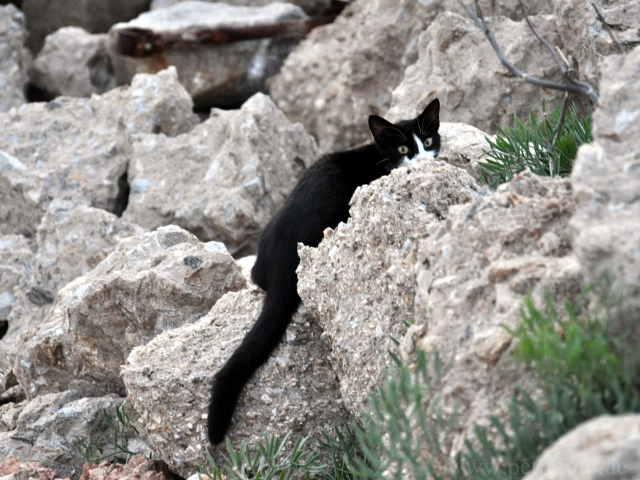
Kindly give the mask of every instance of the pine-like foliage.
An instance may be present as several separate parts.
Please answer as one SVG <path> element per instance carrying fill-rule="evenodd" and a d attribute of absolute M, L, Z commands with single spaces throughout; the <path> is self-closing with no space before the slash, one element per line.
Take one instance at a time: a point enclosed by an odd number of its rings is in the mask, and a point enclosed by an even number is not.
<path fill-rule="evenodd" d="M 568 176 L 571 172 L 578 150 L 581 145 L 592 141 L 591 128 L 591 112 L 585 117 L 580 117 L 573 105 L 569 106 L 565 115 L 562 115 L 562 106 L 557 106 L 548 114 L 543 100 L 541 116 L 532 111 L 524 122 L 514 114 L 514 127 L 497 127 L 498 132 L 494 140 L 487 138 L 490 149 L 486 151 L 487 161 L 479 163 L 481 180 L 492 188 L 509 181 L 517 174 L 526 169 L 540 176 Z M 562 118 L 561 130 L 557 129 Z"/>

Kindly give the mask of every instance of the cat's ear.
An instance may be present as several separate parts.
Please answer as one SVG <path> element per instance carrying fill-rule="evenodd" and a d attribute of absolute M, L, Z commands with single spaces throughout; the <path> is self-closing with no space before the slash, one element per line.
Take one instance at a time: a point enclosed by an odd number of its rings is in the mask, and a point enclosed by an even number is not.
<path fill-rule="evenodd" d="M 396 127 L 390 122 L 381 117 L 372 114 L 369 118 L 369 127 L 375 140 L 379 144 L 384 144 L 388 142 L 390 136 L 392 136 Z M 397 131 L 395 134 L 397 135 Z"/>
<path fill-rule="evenodd" d="M 416 119 L 420 127 L 420 130 L 425 133 L 429 131 L 438 130 L 439 126 L 439 116 L 440 104 L 438 99 L 436 98 L 428 104 L 424 110 Z"/>

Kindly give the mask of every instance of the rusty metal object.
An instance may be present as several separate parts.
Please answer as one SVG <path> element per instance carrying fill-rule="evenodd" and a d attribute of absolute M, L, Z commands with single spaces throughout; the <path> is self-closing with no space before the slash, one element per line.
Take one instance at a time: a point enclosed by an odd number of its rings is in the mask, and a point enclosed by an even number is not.
<path fill-rule="evenodd" d="M 227 27 L 222 27 L 214 29 L 192 30 L 176 33 L 155 33 L 149 29 L 133 27 L 123 28 L 116 30 L 112 39 L 112 50 L 118 54 L 136 58 L 144 58 L 159 54 L 168 49 L 191 47 L 198 45 L 211 45 L 258 39 L 278 37 L 302 37 L 315 28 L 333 22 L 338 15 L 326 15 L 300 20 L 253 26 Z"/>

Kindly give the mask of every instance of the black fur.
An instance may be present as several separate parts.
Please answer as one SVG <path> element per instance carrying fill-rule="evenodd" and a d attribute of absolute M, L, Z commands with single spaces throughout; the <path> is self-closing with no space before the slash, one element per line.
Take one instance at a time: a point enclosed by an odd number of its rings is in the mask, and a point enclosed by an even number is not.
<path fill-rule="evenodd" d="M 376 142 L 343 152 L 330 154 L 321 158 L 306 171 L 279 212 L 266 227 L 260 239 L 257 258 L 251 273 L 253 281 L 267 293 L 263 309 L 255 324 L 223 367 L 215 376 L 208 416 L 208 431 L 210 441 L 215 444 L 222 442 L 231 423 L 233 413 L 242 389 L 254 373 L 269 357 L 282 338 L 301 301 L 298 295 L 296 269 L 299 263 L 297 243 L 315 247 L 321 242 L 325 228 L 334 228 L 349 219 L 349 202 L 356 188 L 384 176 L 401 164 L 403 155 L 397 150 L 402 146 L 407 146 L 410 158 L 418 150 L 413 137 L 414 132 L 424 141 L 427 136 L 433 142 L 429 148 L 437 153 L 440 147 L 439 126 L 439 103 L 436 98 L 417 119 L 392 124 L 379 117 L 371 116 L 368 122 Z"/>

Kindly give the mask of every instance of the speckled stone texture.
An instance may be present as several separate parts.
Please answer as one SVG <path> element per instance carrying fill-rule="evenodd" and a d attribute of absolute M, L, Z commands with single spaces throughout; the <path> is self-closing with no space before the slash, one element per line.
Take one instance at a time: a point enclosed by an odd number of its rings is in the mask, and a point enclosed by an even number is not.
<path fill-rule="evenodd" d="M 51 312 L 38 329 L 23 332 L 17 345 L 14 372 L 29 398 L 72 388 L 90 396 L 112 393 L 124 394 L 124 385 L 120 376 L 120 368 L 133 348 L 147 342 L 161 332 L 177 327 L 206 313 L 225 293 L 246 288 L 246 282 L 235 262 L 222 244 L 214 242 L 203 244 L 194 236 L 176 226 L 161 227 L 155 232 L 124 238 L 113 253 L 88 274 L 69 283 L 59 292 Z"/>
<path fill-rule="evenodd" d="M 225 295 L 206 316 L 196 322 L 162 334 L 150 342 L 133 350 L 121 372 L 132 403 L 145 421 L 149 439 L 160 456 L 177 473 L 186 478 L 198 471 L 197 465 L 206 465 L 205 451 L 209 445 L 206 435 L 206 415 L 213 376 L 233 352 L 258 317 L 265 297 L 256 287 Z M 292 429 L 295 436 L 303 436 L 322 429 L 333 430 L 334 426 L 344 426 L 349 417 L 341 400 L 336 377 L 328 361 L 329 347 L 322 338 L 319 326 L 301 309 L 293 318 L 283 341 L 268 361 L 249 382 L 240 398 L 228 436 L 234 445 L 246 440 L 259 439 L 265 434 L 282 436 Z M 212 450 L 214 459 L 219 462 L 227 447 L 220 445 Z"/>
<path fill-rule="evenodd" d="M 443 381 L 441 389 L 445 411 L 457 403 L 459 416 L 452 440 L 453 454 L 461 449 L 465 438 L 474 438 L 474 424 L 488 425 L 488 415 L 506 416 L 506 404 L 516 385 L 533 393 L 535 388 L 532 377 L 512 357 L 512 337 L 504 327 L 515 328 L 520 324 L 524 297 L 530 295 L 535 304 L 543 309 L 547 293 L 560 309 L 564 299 L 576 299 L 585 285 L 578 261 L 572 254 L 569 221 L 575 209 L 569 180 L 537 177 L 530 174 L 521 174 L 494 191 L 483 188 L 471 203 L 450 207 L 446 221 L 440 222 L 427 238 L 420 240 L 413 256 L 411 270 L 416 282 L 415 313 L 416 324 L 410 328 L 402 342 L 401 354 L 405 362 L 413 361 L 416 347 L 425 350 L 429 359 L 438 351 L 444 362 L 451 362 L 451 367 Z"/>
<path fill-rule="evenodd" d="M 19 107 L 27 102 L 25 95 L 29 69 L 32 59 L 30 52 L 26 49 L 25 44 L 28 35 L 25 25 L 25 16 L 12 4 L 7 5 L 0 5 L 0 112 L 6 112 L 15 107 Z"/>
<path fill-rule="evenodd" d="M 255 251 L 259 234 L 279 208 L 305 169 L 316 159 L 317 147 L 312 137 L 306 133 L 301 124 L 292 124 L 267 96 L 257 93 L 238 110 L 225 111 L 214 109 L 209 119 L 196 127 L 189 134 L 171 138 L 154 135 L 139 135 L 133 145 L 133 159 L 128 168 L 131 193 L 124 218 L 149 229 L 168 224 L 176 224 L 194 233 L 202 240 L 223 241 L 232 254 L 239 256 Z"/>
<path fill-rule="evenodd" d="M 391 337 L 400 340 L 406 331 L 405 323 L 414 319 L 415 282 L 410 255 L 416 241 L 430 234 L 447 217 L 449 206 L 472 201 L 479 185 L 463 170 L 439 161 L 424 161 L 409 170 L 405 168 L 396 169 L 388 176 L 358 189 L 352 198 L 351 217 L 347 224 L 340 224 L 335 231 L 325 229 L 325 238 L 317 248 L 299 246 L 298 291 L 310 314 L 318 319 L 332 348 L 331 360 L 340 380 L 342 396 L 351 412 L 358 413 L 361 404 L 382 380 L 384 372 L 393 362 L 387 350 L 398 351 Z"/>
<path fill-rule="evenodd" d="M 611 56 L 603 60 L 600 67 L 602 76 L 600 103 L 593 116 L 594 143 L 580 147 L 571 177 L 571 181 L 577 203 L 577 210 L 571 222 L 574 248 L 588 280 L 593 283 L 607 276 L 612 285 L 612 294 L 622 295 L 622 307 L 618 326 L 624 331 L 630 330 L 635 340 L 640 339 L 640 327 L 636 321 L 640 316 L 640 97 L 640 47 L 636 47 L 633 51 L 625 56 Z"/>
<path fill-rule="evenodd" d="M 178 81 L 175 69 L 168 69 L 156 75 L 137 75 L 130 87 L 123 87 L 89 99 L 62 97 L 48 103 L 31 103 L 20 109 L 0 114 L 0 234 L 23 234 L 33 237 L 42 216 L 53 198 L 77 201 L 112 212 L 118 211 L 119 180 L 126 171 L 130 157 L 132 132 L 142 132 L 174 136 L 191 130 L 196 122 L 190 97 Z"/>

